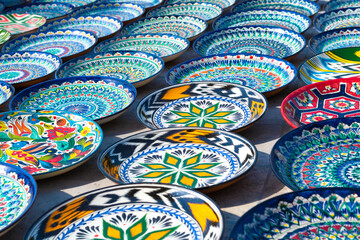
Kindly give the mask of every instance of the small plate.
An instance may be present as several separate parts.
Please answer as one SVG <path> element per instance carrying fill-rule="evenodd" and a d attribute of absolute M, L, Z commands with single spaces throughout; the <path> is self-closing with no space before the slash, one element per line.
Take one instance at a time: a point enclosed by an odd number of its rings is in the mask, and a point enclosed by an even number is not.
<path fill-rule="evenodd" d="M 211 3 L 216 4 L 221 6 L 223 10 L 227 10 L 228 9 L 235 4 L 236 0 L 198 0 L 195 2 L 202 3 L 200 2 Z M 194 2 L 194 0 L 167 0 L 166 3 L 167 4 L 181 3 Z"/>
<path fill-rule="evenodd" d="M 247 140 L 234 133 L 215 130 L 207 130 L 203 128 L 168 128 L 166 129 L 154 130 L 134 135 L 120 141 L 111 146 L 102 153 L 98 160 L 98 165 L 103 174 L 111 180 L 119 184 L 136 183 L 166 183 L 199 190 L 206 193 L 222 189 L 234 183 L 246 174 L 255 165 L 257 157 L 257 149 Z M 240 148 L 234 148 L 234 145 L 228 143 L 236 144 Z M 148 141 L 150 144 L 142 144 Z M 139 146 L 134 148 L 135 144 Z"/>
<path fill-rule="evenodd" d="M 32 205 L 35 199 L 37 192 L 37 186 L 35 181 L 33 177 L 25 171 L 12 165 L 0 162 L 0 189 L 1 209 L 2 211 L 0 221 L 0 237 L 16 225 L 24 216 L 28 211 Z"/>
<path fill-rule="evenodd" d="M 28 33 L 37 29 L 43 25 L 45 24 L 46 20 L 44 17 L 38 15 L 24 14 L 4 14 L 0 15 L 0 28 L 4 29 L 13 35 L 11 36 L 15 38 Z"/>
<path fill-rule="evenodd" d="M 89 51 L 96 44 L 97 40 L 96 35 L 92 33 L 87 31 L 77 30 L 71 30 L 67 30 L 49 31 L 28 35 L 12 40 L 5 44 L 2 50 L 4 52 L 29 51 L 38 51 L 43 52 L 50 53 L 62 58 L 63 61 L 65 62 L 75 57 L 80 56 L 84 54 Z"/>
<path fill-rule="evenodd" d="M 360 73 L 360 57 L 358 53 L 360 52 L 360 47 L 354 47 L 352 48 L 334 49 L 334 50 L 319 54 L 310 58 L 302 63 L 299 68 L 298 73 L 298 78 L 307 84 L 325 81 L 333 79 L 346 78 L 357 77 Z"/>
<path fill-rule="evenodd" d="M 141 100 L 136 109 L 137 116 L 141 123 L 152 129 L 160 128 L 181 127 L 203 127 L 231 131 L 244 130 L 261 118 L 267 109 L 267 103 L 266 99 L 263 95 L 256 91 L 247 87 L 236 84 L 217 82 L 197 82 L 177 85 L 163 88 L 148 95 Z"/>
<path fill-rule="evenodd" d="M 249 240 L 272 239 L 301 239 L 305 240 L 316 239 L 342 239 L 352 239 L 352 236 L 358 236 L 358 227 L 360 223 L 358 215 L 358 206 L 360 203 L 360 193 L 357 189 L 335 188 L 327 189 L 315 189 L 289 193 L 274 197 L 255 206 L 242 216 L 235 225 L 230 235 L 230 240 Z"/>
<path fill-rule="evenodd" d="M 37 220 L 27 233 L 24 240 L 65 239 L 149 239 L 165 239 L 220 240 L 224 230 L 224 219 L 220 210 L 212 200 L 198 192 L 177 186 L 161 184 L 129 184 L 108 187 L 86 193 L 71 199 L 61 204 L 50 211 Z"/>
<path fill-rule="evenodd" d="M 9 112 L 4 112 L 0 114 L 0 133 L 2 142 L 0 146 L 1 154 L 0 161 L 12 164 L 25 170 L 35 177 L 35 179 L 42 179 L 58 175 L 69 171 L 82 164 L 92 156 L 101 144 L 103 137 L 102 130 L 95 122 L 76 114 L 61 111 L 50 110 L 46 111 L 28 112 L 23 111 Z"/>
<path fill-rule="evenodd" d="M 149 33 L 159 33 L 174 34 L 184 38 L 186 38 L 190 41 L 194 40 L 204 32 L 208 26 L 205 20 L 198 18 L 187 16 L 166 16 L 164 17 L 146 18 L 134 22 L 125 26 L 121 31 L 122 35 L 148 34 Z"/>
<path fill-rule="evenodd" d="M 39 82 L 44 81 L 50 78 L 60 66 L 62 62 L 60 58 L 52 54 L 43 52 L 12 52 L 8 53 L 0 53 L 0 80 L 8 83 L 12 85 L 16 88 L 24 88 Z"/>
<path fill-rule="evenodd" d="M 331 11 L 336 10 L 347 8 L 356 8 L 360 7 L 360 1 L 358 0 L 332 0 L 328 2 L 327 2 L 325 6 L 324 5 L 324 10 L 327 12 Z"/>
<path fill-rule="evenodd" d="M 232 13 L 222 16 L 214 21 L 213 25 L 213 30 L 220 30 L 232 27 L 251 26 L 261 25 L 264 26 L 280 27 L 288 29 L 299 33 L 303 32 L 307 30 L 311 24 L 311 19 L 304 15 L 294 12 L 284 10 L 270 9 L 261 9 L 257 10 L 252 10 L 236 12 Z"/>
<path fill-rule="evenodd" d="M 245 53 L 262 54 L 282 58 L 291 59 L 306 47 L 306 39 L 301 35 L 293 31 L 281 28 L 261 26 L 246 26 L 244 27 L 231 28 L 215 31 L 205 34 L 196 40 L 193 45 L 193 49 L 199 54 L 203 56 L 220 54 L 225 53 Z"/>
<path fill-rule="evenodd" d="M 336 118 L 360 116 L 360 77 L 354 78 L 338 79 L 320 82 L 307 85 L 296 90 L 289 94 L 283 101 L 281 107 L 281 114 L 288 124 L 295 128 L 304 125 L 323 120 Z"/>
<path fill-rule="evenodd" d="M 322 32 L 341 28 L 358 27 L 360 27 L 360 8 L 346 8 L 348 9 L 343 9 L 331 11 L 323 14 L 318 15 L 314 20 L 313 22 L 314 28 L 320 32 Z"/>
<path fill-rule="evenodd" d="M 141 35 L 131 35 L 120 37 L 116 37 L 103 42 L 97 45 L 94 49 L 95 52 L 122 51 L 127 51 L 131 50 L 138 51 L 148 52 L 162 58 L 164 62 L 167 62 L 175 59 L 184 53 L 188 48 L 190 44 L 188 40 L 184 38 L 175 35 L 165 34 L 145 34 Z"/>
<path fill-rule="evenodd" d="M 209 23 L 222 14 L 222 9 L 220 5 L 215 4 L 211 3 L 197 2 L 191 2 L 187 3 L 181 3 L 169 4 L 162 6 L 156 8 L 148 12 L 146 16 L 149 18 L 154 17 L 166 16 L 179 15 L 186 15 L 203 19 Z"/>
<path fill-rule="evenodd" d="M 64 3 L 69 4 L 76 8 L 85 6 L 93 3 L 97 1 L 98 0 L 33 0 L 33 3 L 51 3 L 55 2 L 60 3 Z"/>
<path fill-rule="evenodd" d="M 142 6 L 144 8 L 147 10 L 153 9 L 153 8 L 158 6 L 162 4 L 164 0 L 132 0 L 131 3 Z M 98 0 L 97 3 L 124 3 L 129 2 L 129 0 Z"/>
<path fill-rule="evenodd" d="M 232 12 L 245 11 L 243 10 L 275 9 L 279 9 L 297 12 L 304 15 L 308 16 L 308 17 L 316 14 L 319 10 L 319 5 L 312 1 L 308 0 L 246 0 L 236 5 L 232 8 Z"/>
<path fill-rule="evenodd" d="M 15 93 L 15 88 L 8 83 L 3 81 L 0 81 L 0 107 L 4 106 L 6 102 L 8 102 Z M 2 66 L 3 65 L 0 65 L 0 69 Z"/>
<path fill-rule="evenodd" d="M 3 29 L 0 29 L 0 45 L 5 43 L 10 39 L 11 35 L 9 32 Z"/>
<path fill-rule="evenodd" d="M 65 111 L 81 115 L 95 121 L 100 124 L 111 121 L 125 112 L 135 100 L 137 94 L 135 88 L 129 83 L 114 78 L 106 77 L 88 77 L 82 76 L 77 77 L 57 79 L 48 81 L 34 85 L 20 92 L 14 97 L 10 103 L 10 110 L 31 110 L 54 109 Z"/>

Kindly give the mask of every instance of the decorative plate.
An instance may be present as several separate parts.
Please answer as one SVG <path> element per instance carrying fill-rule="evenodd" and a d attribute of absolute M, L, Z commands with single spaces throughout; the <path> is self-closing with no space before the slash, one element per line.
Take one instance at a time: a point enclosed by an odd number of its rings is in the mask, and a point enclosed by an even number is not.
<path fill-rule="evenodd" d="M 86 16 L 88 17 L 69 18 L 47 24 L 40 28 L 39 31 L 52 31 L 70 29 L 75 29 L 89 31 L 96 35 L 100 41 L 111 37 L 115 35 L 121 29 L 123 25 L 121 21 L 116 18 L 109 17 L 105 16 Z"/>
<path fill-rule="evenodd" d="M 4 15 L 0 15 L 0 29 L 4 29 L 16 37 L 36 29 L 45 24 L 46 20 L 44 17 L 38 15 L 24 14 L 2 14 Z"/>
<path fill-rule="evenodd" d="M 223 8 L 223 10 L 229 9 L 228 8 L 235 4 L 236 0 L 199 0 L 195 2 L 201 3 L 199 2 L 211 3 L 219 5 Z M 194 2 L 194 0 L 167 0 L 166 3 L 168 4 L 181 3 Z"/>
<path fill-rule="evenodd" d="M 0 81 L 0 107 L 2 107 L 6 102 L 10 100 L 10 98 L 14 95 L 15 91 L 14 87 L 12 87 L 9 83 L 2 81 Z M 0 65 L 0 69 L 2 66 L 3 65 Z"/>
<path fill-rule="evenodd" d="M 251 10 L 232 13 L 222 16 L 214 21 L 213 25 L 213 30 L 220 30 L 232 27 L 251 26 L 261 25 L 264 26 L 280 27 L 288 29 L 299 33 L 303 32 L 308 29 L 311 24 L 311 20 L 307 16 L 294 12 L 284 10 L 270 9 L 260 9 L 258 10 Z"/>
<path fill-rule="evenodd" d="M 236 5 L 232 8 L 232 12 L 235 12 L 247 10 L 272 9 L 279 9 L 293 11 L 307 16 L 311 16 L 315 14 L 319 11 L 319 5 L 309 0 L 246 0 Z"/>
<path fill-rule="evenodd" d="M 207 240 L 219 240 L 224 230 L 224 219 L 219 209 L 212 200 L 198 192 L 177 186 L 162 184 L 130 184 L 107 187 L 83 194 L 67 201 L 56 207 L 36 221 L 25 236 L 24 240 L 63 239 L 150 239 Z"/>
<path fill-rule="evenodd" d="M 1 0 L 1 1 L 4 5 L 6 7 L 10 7 L 18 5 L 26 4 L 27 3 L 31 3 L 32 0 Z"/>
<path fill-rule="evenodd" d="M 122 35 L 148 34 L 149 33 L 159 33 L 174 34 L 187 39 L 191 41 L 195 39 L 205 31 L 208 25 L 205 20 L 189 16 L 166 16 L 164 17 L 146 18 L 134 22 L 125 26 L 121 31 Z"/>
<path fill-rule="evenodd" d="M 162 4 L 164 0 L 132 0 L 131 3 L 142 6 L 144 8 L 148 10 L 149 9 L 151 9 Z M 129 2 L 129 0 L 98 0 L 97 3 L 122 3 Z"/>
<path fill-rule="evenodd" d="M 297 72 L 295 67 L 290 63 L 284 60 L 264 55 L 244 54 L 221 54 L 219 55 L 215 55 L 193 59 L 177 65 L 168 71 L 166 77 L 166 81 L 171 85 L 192 82 L 206 82 L 211 81 L 228 82 L 246 86 L 256 90 L 262 93 L 266 96 L 270 96 L 278 92 L 296 78 Z"/>
<path fill-rule="evenodd" d="M 148 12 L 146 16 L 149 18 L 152 17 L 168 16 L 177 15 L 186 15 L 200 18 L 206 21 L 210 22 L 222 14 L 222 9 L 220 5 L 215 4 L 211 3 L 197 2 L 190 2 L 188 3 L 181 3 L 169 4 L 162 6 L 156 8 Z"/>
<path fill-rule="evenodd" d="M 161 89 L 150 94 L 141 100 L 137 107 L 137 117 L 144 125 L 152 129 L 160 128 L 183 127 L 203 127 L 230 131 L 243 130 L 251 125 L 261 118 L 267 108 L 267 103 L 266 99 L 263 95 L 256 91 L 247 87 L 236 84 L 217 82 L 199 82 L 197 83 L 189 83 L 172 86 Z"/>
<path fill-rule="evenodd" d="M 59 30 L 57 31 L 49 31 L 28 35 L 12 40 L 5 44 L 2 50 L 4 52 L 27 51 L 37 51 L 51 53 L 57 56 L 61 57 L 64 62 L 77 56 L 82 55 L 89 51 L 91 47 L 95 45 L 97 41 L 96 35 L 92 33 L 87 31 L 77 30 Z"/>
<path fill-rule="evenodd" d="M 114 78 L 97 76 L 98 77 L 87 77 L 84 76 L 80 77 L 65 78 L 47 81 L 39 84 L 34 85 L 18 93 L 11 101 L 10 106 L 10 110 L 31 110 L 54 109 L 70 112 L 84 116 L 101 124 L 112 120 L 121 115 L 134 101 L 136 97 L 136 89 L 129 83 Z"/>
<path fill-rule="evenodd" d="M 332 0 L 328 2 L 327 2 L 325 6 L 324 5 L 324 10 L 327 12 L 331 11 L 336 10 L 347 8 L 356 8 L 360 7 L 360 1 L 358 0 Z"/>
<path fill-rule="evenodd" d="M 162 58 L 164 62 L 170 61 L 175 59 L 184 53 L 188 48 L 190 44 L 188 40 L 184 38 L 169 34 L 144 34 L 140 35 L 132 35 L 120 37 L 116 37 L 103 42 L 97 45 L 94 49 L 95 52 L 122 51 L 127 51 L 131 50 L 147 52 L 151 53 L 157 56 Z"/>
<path fill-rule="evenodd" d="M 134 4 L 128 2 L 126 3 L 113 3 L 95 4 L 91 6 L 81 8 L 71 14 L 72 17 L 76 17 L 97 16 L 99 15 L 113 17 L 125 23 L 128 23 L 141 16 L 145 11 L 145 10 L 142 6 Z"/>
<path fill-rule="evenodd" d="M 355 27 L 360 27 L 360 8 L 346 8 L 348 9 L 343 9 L 332 11 L 322 14 L 319 15 L 314 19 L 313 24 L 316 30 L 317 30 L 321 32 L 342 28 Z"/>
<path fill-rule="evenodd" d="M 0 29 L 0 45 L 3 44 L 9 40 L 11 36 L 11 34 L 7 31 L 3 29 Z"/>
<path fill-rule="evenodd" d="M 0 232 L 0 236 L 4 234 L 18 223 L 31 207 L 35 199 L 37 192 L 37 186 L 35 181 L 33 177 L 25 171 L 19 168 L 13 166 L 9 164 L 0 163 L 0 189 L 1 207 Z"/>
<path fill-rule="evenodd" d="M 331 188 L 327 189 L 315 189 L 289 193 L 272 198 L 259 204 L 251 209 L 240 218 L 233 229 L 230 235 L 230 240 L 248 240 L 271 239 L 301 239 L 305 240 L 318 239 L 356 239 L 359 234 L 358 226 L 360 222 L 358 213 L 359 199 L 360 192 L 356 189 L 336 188 Z"/>
<path fill-rule="evenodd" d="M 55 2 L 60 3 L 66 3 L 71 5 L 76 8 L 85 6 L 93 3 L 97 1 L 98 0 L 35 0 L 35 1 L 33 0 L 34 3 L 51 3 Z"/>
<path fill-rule="evenodd" d="M 261 26 L 246 26 L 242 27 L 232 28 L 215 31 L 205 34 L 196 40 L 193 45 L 194 51 L 203 56 L 220 54 L 225 53 L 247 53 L 260 54 L 283 58 L 291 59 L 303 49 L 306 45 L 306 39 L 301 35 L 293 31 L 281 28 Z"/>
<path fill-rule="evenodd" d="M 101 129 L 96 123 L 79 115 L 67 112 L 51 110 L 46 111 L 28 112 L 22 111 L 0 113 L 0 132 L 2 144 L 0 146 L 1 157 L 0 162 L 6 162 L 22 168 L 31 174 L 37 179 L 42 179 L 58 175 L 71 170 L 83 163 L 93 155 L 102 142 L 103 136 Z"/>
<path fill-rule="evenodd" d="M 0 53 L 0 80 L 12 84 L 16 88 L 23 88 L 45 80 L 49 79 L 55 71 L 59 68 L 62 62 L 60 58 L 52 54 L 43 52 L 12 52 L 8 53 Z"/>

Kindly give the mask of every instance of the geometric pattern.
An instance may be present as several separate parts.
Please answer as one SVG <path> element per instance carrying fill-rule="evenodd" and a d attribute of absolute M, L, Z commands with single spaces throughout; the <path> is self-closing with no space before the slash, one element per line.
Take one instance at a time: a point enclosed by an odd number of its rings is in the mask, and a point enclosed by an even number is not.
<path fill-rule="evenodd" d="M 56 2 L 61 3 L 66 3 L 71 5 L 77 8 L 77 7 L 81 7 L 95 2 L 98 0 L 56 0 Z M 55 2 L 52 0 L 36 0 L 33 2 L 40 3 L 48 3 Z"/>
<path fill-rule="evenodd" d="M 342 9 L 329 12 L 318 15 L 313 21 L 314 26 L 319 32 L 323 32 L 336 29 L 354 27 L 358 27 L 359 25 L 359 17 L 360 9 L 356 8 L 349 8 L 347 9 Z"/>
<path fill-rule="evenodd" d="M 24 13 L 25 14 L 19 14 L 16 13 L 12 14 L 6 14 L 0 15 L 0 28 L 4 29 L 14 35 L 16 34 L 25 33 L 32 30 L 36 29 L 45 24 L 46 20 L 45 18 L 41 16 L 28 14 Z"/>
<path fill-rule="evenodd" d="M 203 2 L 217 4 L 221 6 L 222 9 L 227 8 L 231 6 L 235 3 L 235 0 L 200 0 L 196 1 L 199 3 Z M 167 4 L 182 3 L 193 2 L 193 0 L 169 0 L 165 3 Z"/>

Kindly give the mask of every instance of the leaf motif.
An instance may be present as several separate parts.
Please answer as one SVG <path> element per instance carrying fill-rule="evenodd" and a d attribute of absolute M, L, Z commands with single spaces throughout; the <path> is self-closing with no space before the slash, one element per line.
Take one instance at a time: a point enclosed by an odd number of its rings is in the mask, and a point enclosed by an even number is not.
<path fill-rule="evenodd" d="M 39 120 L 47 123 L 51 123 L 54 122 L 47 117 L 38 117 Z"/>
<path fill-rule="evenodd" d="M 54 141 L 61 141 L 69 138 L 76 133 L 70 133 L 62 137 L 53 138 Z"/>
<path fill-rule="evenodd" d="M 35 128 L 34 128 L 30 126 L 32 132 L 30 136 L 32 139 L 40 139 L 41 138 Z"/>
<path fill-rule="evenodd" d="M 32 138 L 28 137 L 18 136 L 11 133 L 9 133 L 9 136 L 11 139 L 18 140 L 26 141 L 33 140 Z"/>
<path fill-rule="evenodd" d="M 40 125 L 33 125 L 38 128 L 39 135 L 42 135 L 44 132 L 44 127 Z"/>
<path fill-rule="evenodd" d="M 0 142 L 2 142 L 11 141 L 12 139 L 8 137 L 8 135 L 4 132 L 0 132 Z"/>

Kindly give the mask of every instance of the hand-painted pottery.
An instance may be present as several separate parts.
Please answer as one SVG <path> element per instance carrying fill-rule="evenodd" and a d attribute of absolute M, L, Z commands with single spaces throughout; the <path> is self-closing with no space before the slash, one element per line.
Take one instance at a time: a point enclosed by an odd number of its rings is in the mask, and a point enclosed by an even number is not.
<path fill-rule="evenodd" d="M 11 36 L 11 34 L 7 31 L 3 29 L 0 29 L 0 45 L 3 44 L 9 40 Z"/>
<path fill-rule="evenodd" d="M 159 240 L 163 239 L 192 240 L 220 240 L 224 229 L 224 220 L 220 210 L 212 200 L 198 192 L 177 186 L 162 184 L 128 184 L 108 187 L 89 192 L 69 200 L 56 207 L 44 215 L 33 225 L 25 236 L 24 240 L 37 240 L 52 239 L 56 240 L 75 239 L 140 239 Z"/>
<path fill-rule="evenodd" d="M 4 234 L 18 223 L 31 207 L 35 199 L 37 191 L 37 186 L 35 181 L 33 177 L 25 171 L 10 164 L 0 163 L 0 191 L 1 207 L 0 230 L 0 237 Z"/>
<path fill-rule="evenodd" d="M 199 2 L 211 3 L 219 5 L 225 10 L 234 5 L 236 0 L 199 0 L 195 2 L 201 3 Z M 181 3 L 194 2 L 194 0 L 167 0 L 166 3 L 168 4 Z"/>
<path fill-rule="evenodd" d="M 34 3 L 51 3 L 55 2 L 60 3 L 66 3 L 71 5 L 75 7 L 76 8 L 85 6 L 93 3 L 97 1 L 98 0 L 35 0 Z"/>
<path fill-rule="evenodd" d="M 0 53 L 0 80 L 12 84 L 16 88 L 23 88 L 48 79 L 51 77 L 60 66 L 62 62 L 60 58 L 52 54 L 43 52 L 13 52 L 9 53 Z"/>
<path fill-rule="evenodd" d="M 95 52 L 122 51 L 127 51 L 131 50 L 138 51 L 148 52 L 162 58 L 164 62 L 170 61 L 175 59 L 184 53 L 188 48 L 190 44 L 188 40 L 184 38 L 175 35 L 165 34 L 145 34 L 141 35 L 132 35 L 120 37 L 116 37 L 103 42 L 97 45 L 94 49 Z"/>
<path fill-rule="evenodd" d="M 148 12 L 146 16 L 149 18 L 152 17 L 168 16 L 177 15 L 186 15 L 200 18 L 206 21 L 210 22 L 222 14 L 222 9 L 220 5 L 215 4 L 211 3 L 206 3 L 190 2 L 188 3 L 181 3 L 169 4 L 162 6 L 156 8 Z"/>
<path fill-rule="evenodd" d="M 10 109 L 15 110 L 31 110 L 54 109 L 70 112 L 84 116 L 96 121 L 100 124 L 110 121 L 121 115 L 134 101 L 136 97 L 136 89 L 129 83 L 114 78 L 106 77 L 82 77 L 65 78 L 47 81 L 39 84 L 34 85 L 18 93 L 12 100 L 10 104 Z"/>
<path fill-rule="evenodd" d="M 14 95 L 15 91 L 14 87 L 9 84 L 9 83 L 2 81 L 0 81 L 0 107 L 1 107 Z M 0 64 L 0 68 L 2 67 Z"/>
<path fill-rule="evenodd" d="M 101 129 L 95 122 L 76 114 L 61 111 L 50 110 L 46 111 L 23 112 L 25 111 L 5 112 L 0 114 L 0 133 L 2 143 L 0 147 L 1 156 L 0 162 L 6 162 L 22 168 L 31 174 L 37 179 L 41 179 L 58 175 L 71 170 L 85 162 L 89 157 L 93 155 L 102 142 L 103 137 Z"/>
<path fill-rule="evenodd" d="M 311 16 L 315 14 L 319 11 L 319 5 L 311 1 L 307 0 L 245 0 L 236 5 L 232 8 L 232 12 L 245 11 L 243 10 L 275 9 L 279 9 L 293 11 L 307 16 Z"/>
<path fill-rule="evenodd" d="M 81 30 L 73 30 L 69 29 L 67 30 L 49 31 L 28 35 L 12 40 L 5 44 L 2 50 L 4 52 L 27 51 L 38 51 L 43 52 L 50 53 L 62 58 L 64 62 L 69 60 L 73 58 L 84 54 L 89 51 L 91 47 L 95 45 L 97 41 L 96 35 L 90 32 Z"/>
<path fill-rule="evenodd" d="M 45 24 L 46 20 L 44 17 L 38 15 L 24 14 L 2 14 L 4 15 L 0 15 L 0 29 L 4 29 L 13 35 L 13 37 L 17 37 L 21 35 L 29 32 L 36 29 Z"/>
<path fill-rule="evenodd" d="M 151 9 L 158 6 L 162 4 L 164 0 L 132 0 L 131 3 L 139 5 L 143 7 L 147 10 Z M 97 3 L 122 3 L 129 2 L 129 0 L 98 0 Z"/>
<path fill-rule="evenodd" d="M 245 53 L 260 54 L 283 58 L 291 59 L 303 49 L 306 45 L 306 41 L 304 37 L 293 31 L 281 28 L 261 26 L 242 27 L 232 28 L 210 32 L 202 36 L 195 41 L 193 45 L 194 50 L 199 54 L 203 56 L 220 54 L 225 53 Z"/>
<path fill-rule="evenodd" d="M 1 3 L 6 7 L 10 7 L 19 5 L 29 3 L 31 3 L 32 0 L 0 0 Z"/>
<path fill-rule="evenodd" d="M 336 10 L 347 8 L 356 8 L 360 7 L 360 1 L 358 0 L 332 0 L 328 2 L 327 3 L 324 8 L 325 11 L 327 12 L 331 11 Z"/>
<path fill-rule="evenodd" d="M 91 6 L 81 8 L 76 11 L 75 11 L 70 15 L 73 17 L 97 16 L 99 15 L 113 17 L 125 23 L 128 23 L 141 16 L 145 11 L 145 9 L 141 6 L 127 2 L 125 3 L 113 3 L 95 4 Z"/>
<path fill-rule="evenodd" d="M 232 27 L 251 26 L 255 26 L 260 25 L 265 26 L 280 27 L 288 29 L 299 33 L 303 32 L 308 29 L 311 24 L 311 20 L 307 16 L 294 12 L 284 10 L 270 9 L 261 9 L 257 10 L 251 10 L 231 13 L 223 16 L 215 20 L 213 24 L 213 30 L 220 30 Z"/>
<path fill-rule="evenodd" d="M 284 60 L 264 55 L 244 54 L 222 54 L 216 55 L 193 59 L 177 65 L 171 69 L 169 71 L 166 76 L 166 81 L 171 85 L 192 82 L 206 82 L 211 81 L 228 82 L 246 86 L 256 90 L 262 93 L 266 96 L 270 96 L 278 92 L 296 78 L 297 72 L 295 67 L 290 63 Z"/>
<path fill-rule="evenodd" d="M 346 8 L 348 9 L 343 9 L 331 11 L 323 14 L 318 15 L 314 20 L 313 23 L 315 29 L 321 32 L 327 31 L 335 29 L 353 27 L 360 27 L 360 8 Z"/>
<path fill-rule="evenodd" d="M 166 16 L 164 17 L 146 18 L 134 22 L 125 26 L 121 31 L 122 35 L 148 34 L 149 33 L 159 33 L 174 34 L 187 39 L 191 41 L 195 39 L 205 31 L 208 25 L 207 25 L 206 21 L 199 18 L 187 16 Z"/>
<path fill-rule="evenodd" d="M 137 107 L 137 117 L 144 125 L 152 129 L 160 128 L 183 127 L 203 127 L 230 131 L 243 130 L 262 117 L 267 108 L 267 102 L 264 96 L 258 92 L 247 87 L 236 84 L 217 82 L 199 82 L 191 83 L 181 84 L 164 88 L 154 92 L 143 98 Z"/>
<path fill-rule="evenodd" d="M 47 24 L 40 28 L 39 31 L 52 31 L 68 29 L 75 29 L 89 31 L 93 33 L 98 37 L 99 41 L 109 38 L 115 35 L 121 29 L 123 25 L 121 21 L 116 18 L 109 17 L 105 16 L 89 16 L 85 17 L 69 18 Z"/>
<path fill-rule="evenodd" d="M 272 198 L 259 204 L 251 209 L 240 218 L 233 229 L 230 235 L 230 240 L 237 240 L 290 239 L 312 240 L 319 239 L 356 239 L 359 234 L 359 228 L 360 220 L 358 212 L 360 204 L 360 193 L 357 189 L 335 188 L 327 189 L 315 189 L 289 193 Z"/>

